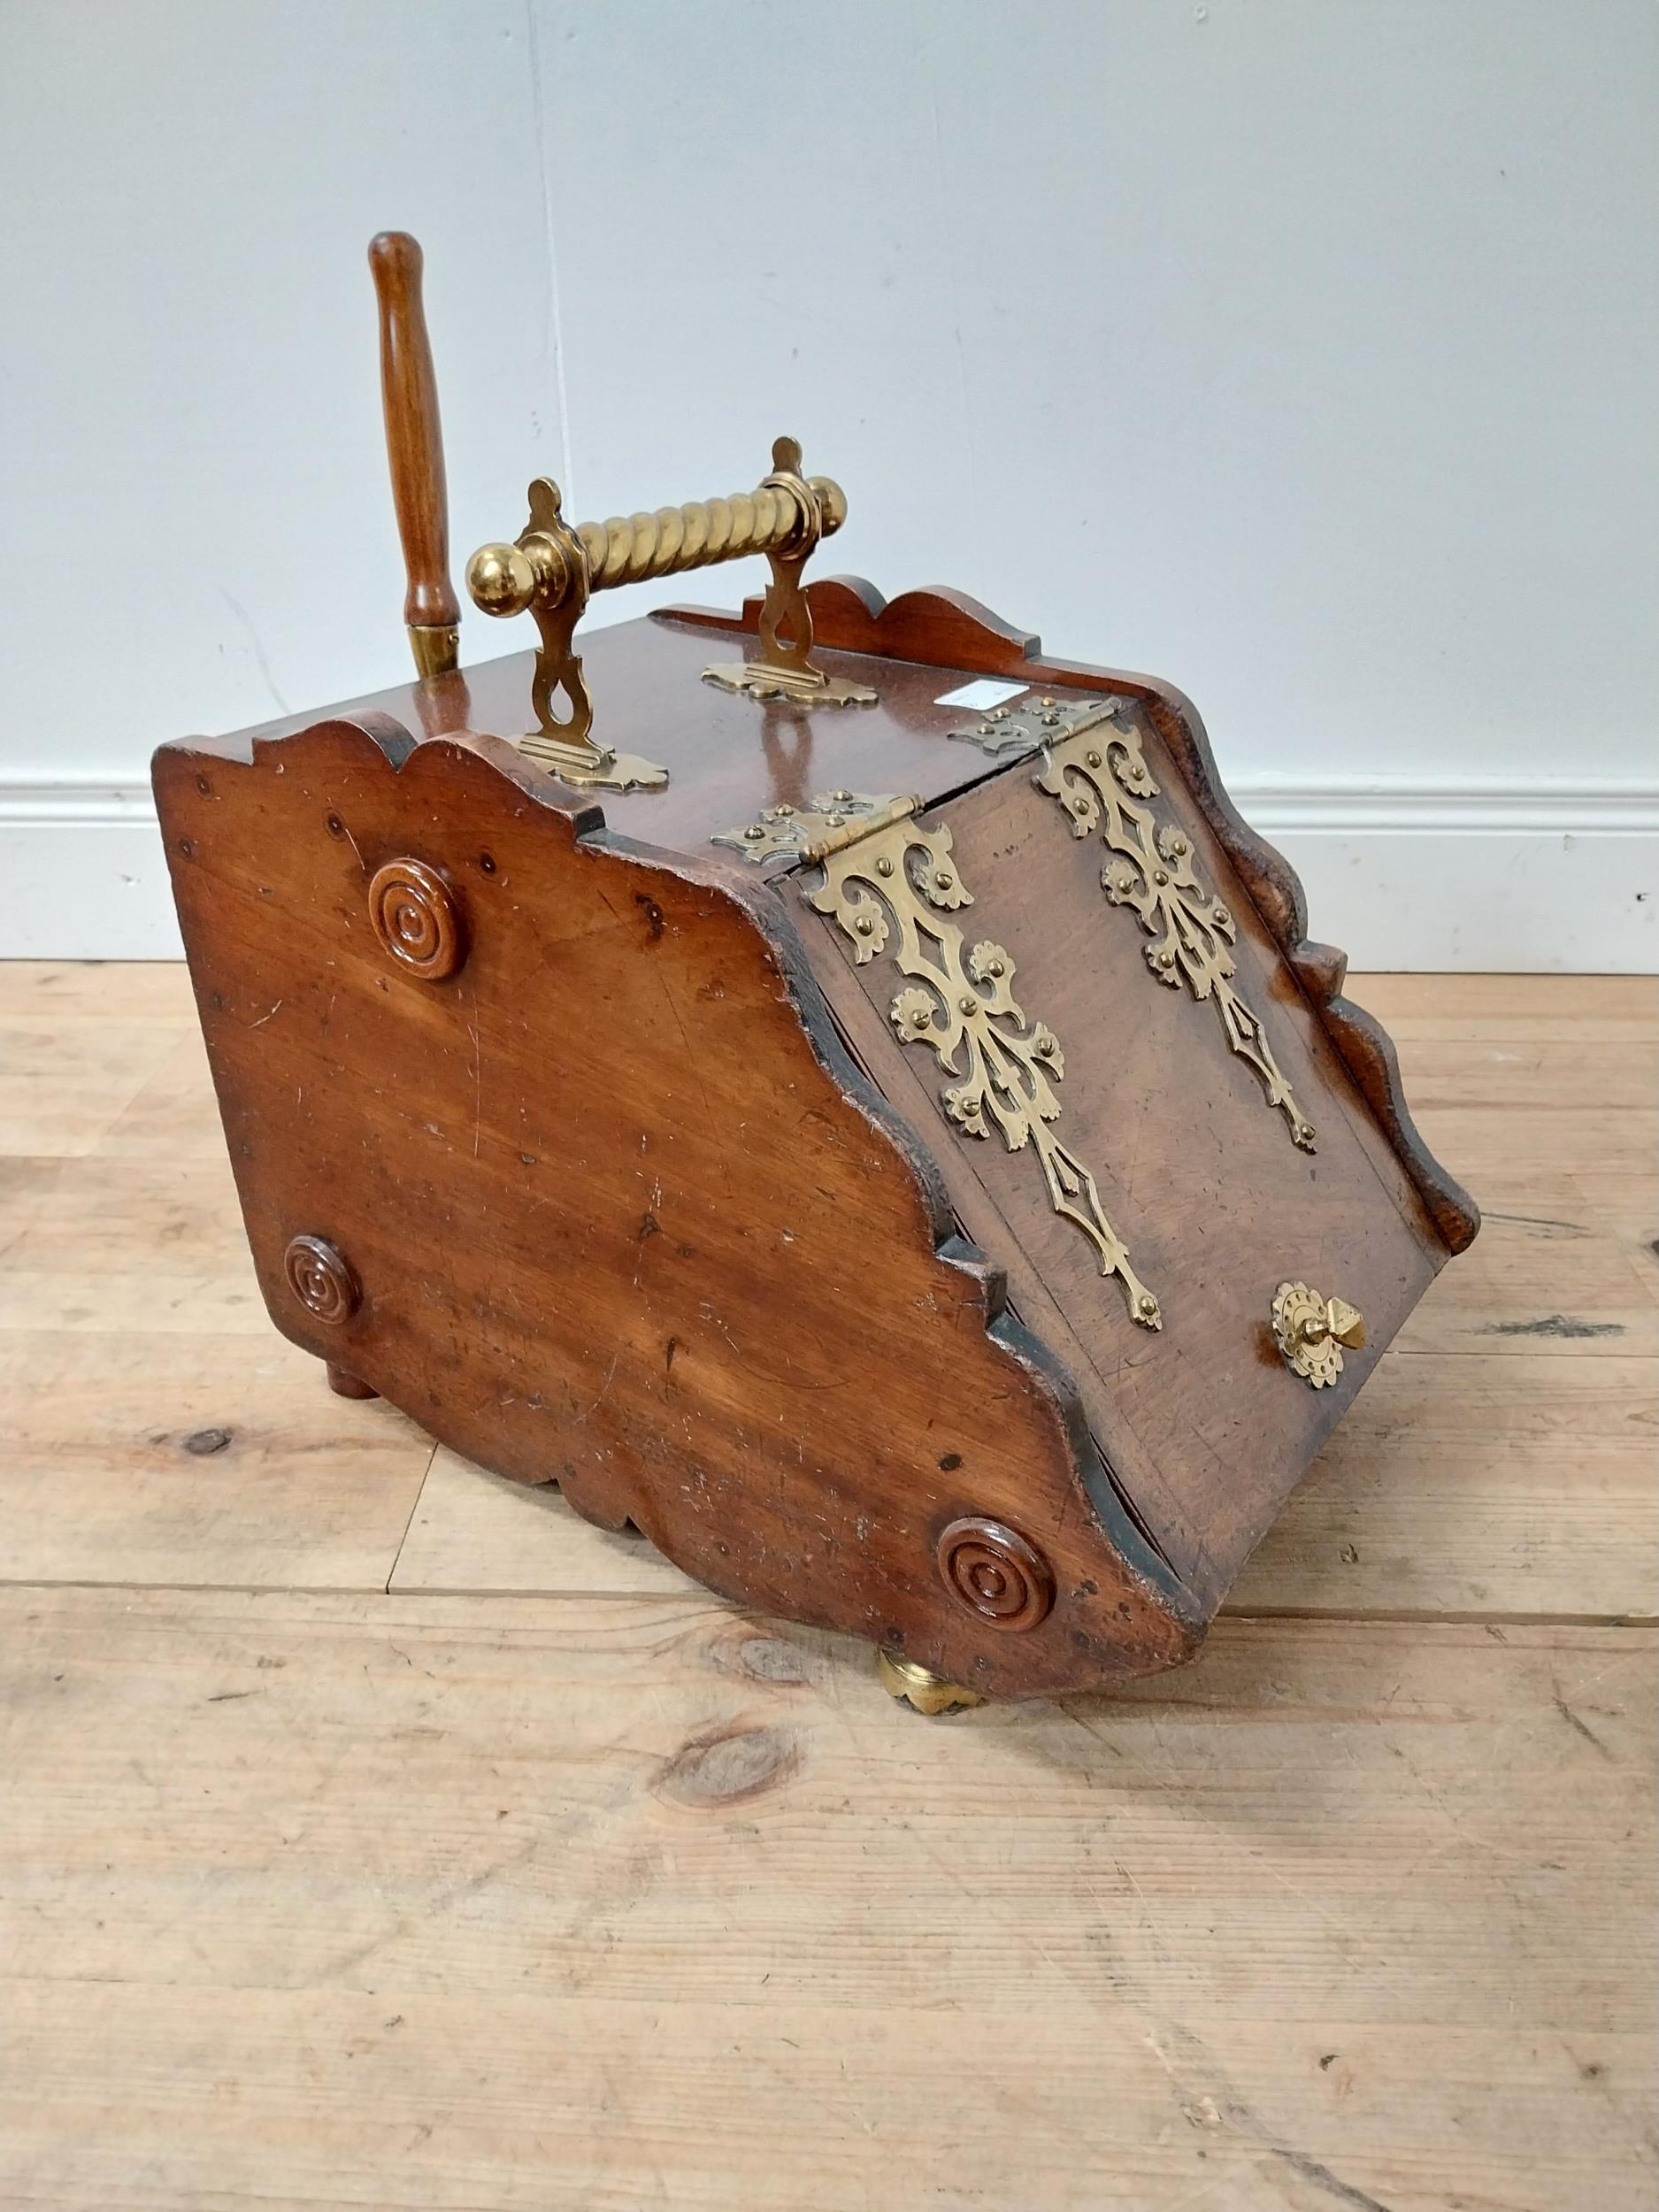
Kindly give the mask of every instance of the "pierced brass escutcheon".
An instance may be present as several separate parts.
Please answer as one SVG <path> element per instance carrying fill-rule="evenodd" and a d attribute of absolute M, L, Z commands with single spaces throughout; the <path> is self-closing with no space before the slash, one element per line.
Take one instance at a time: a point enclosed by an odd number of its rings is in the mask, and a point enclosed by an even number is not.
<path fill-rule="evenodd" d="M 1342 1347 L 1363 1348 L 1366 1334 L 1363 1318 L 1357 1309 L 1339 1297 L 1323 1298 L 1302 1282 L 1287 1282 L 1279 1285 L 1272 1303 L 1272 1325 L 1276 1343 L 1287 1365 L 1316 1389 L 1331 1386 L 1343 1369 Z"/>

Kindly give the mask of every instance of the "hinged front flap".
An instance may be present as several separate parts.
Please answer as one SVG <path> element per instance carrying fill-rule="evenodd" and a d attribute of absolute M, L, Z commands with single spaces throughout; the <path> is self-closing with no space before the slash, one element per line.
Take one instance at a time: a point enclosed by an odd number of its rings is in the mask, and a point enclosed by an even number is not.
<path fill-rule="evenodd" d="M 922 817 L 862 841 L 793 882 L 814 967 L 854 1048 L 890 1099 L 932 1144 L 966 1233 L 1007 1269 L 1012 1304 L 1074 1373 L 1097 1440 L 1128 1502 L 1196 1597 L 1213 1605 L 1432 1277 L 1445 1253 L 1417 1194 L 1138 708 L 1114 708 Z M 1366 1320 L 1364 1347 L 1321 1362 L 1329 1386 L 1311 1391 L 1275 1341 L 1274 1295 L 1287 1280 L 1321 1284 Z"/>

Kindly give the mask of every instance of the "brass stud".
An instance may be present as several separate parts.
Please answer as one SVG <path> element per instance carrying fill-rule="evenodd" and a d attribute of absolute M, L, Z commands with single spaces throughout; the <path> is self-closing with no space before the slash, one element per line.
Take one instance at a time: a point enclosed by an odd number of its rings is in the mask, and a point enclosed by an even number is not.
<path fill-rule="evenodd" d="M 884 878 L 890 878 L 894 872 L 894 863 L 890 857 L 884 856 L 877 861 L 877 873 Z"/>
<path fill-rule="evenodd" d="M 1102 764 L 1102 757 L 1098 750 L 1091 749 L 1086 755 L 1087 764 L 1092 769 L 1099 769 Z"/>
<path fill-rule="evenodd" d="M 858 915 L 855 921 L 855 929 L 859 935 L 867 936 L 872 933 L 874 926 L 872 919 L 868 914 Z"/>
<path fill-rule="evenodd" d="M 947 868 L 940 868 L 935 871 L 934 882 L 938 888 L 947 890 L 954 887 L 955 879 L 953 873 Z"/>

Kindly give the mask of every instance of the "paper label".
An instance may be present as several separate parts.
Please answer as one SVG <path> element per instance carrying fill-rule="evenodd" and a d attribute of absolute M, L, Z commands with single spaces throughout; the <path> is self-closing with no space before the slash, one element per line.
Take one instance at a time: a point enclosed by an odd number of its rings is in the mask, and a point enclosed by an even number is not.
<path fill-rule="evenodd" d="M 1021 695 L 1031 687 L 1026 685 L 979 678 L 971 681 L 937 698 L 934 703 L 942 706 L 983 711 L 1004 703 Z"/>

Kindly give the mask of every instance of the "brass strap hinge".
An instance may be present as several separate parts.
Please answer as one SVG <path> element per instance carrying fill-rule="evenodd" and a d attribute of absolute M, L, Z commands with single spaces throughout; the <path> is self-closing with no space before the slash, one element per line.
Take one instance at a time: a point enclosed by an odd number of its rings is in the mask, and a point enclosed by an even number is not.
<path fill-rule="evenodd" d="M 1059 1041 L 1042 1021 L 1028 1018 L 1011 992 L 1015 963 L 1004 947 L 986 938 L 968 948 L 952 915 L 974 902 L 955 863 L 949 827 L 924 828 L 913 819 L 924 803 L 918 795 L 876 796 L 841 790 L 816 795 L 806 810 L 783 804 L 711 840 L 757 864 L 779 856 L 823 867 L 822 878 L 807 879 L 809 903 L 831 918 L 849 941 L 858 967 L 887 954 L 910 984 L 892 1000 L 888 1017 L 902 1044 L 930 1046 L 949 1082 L 940 1095 L 941 1109 L 962 1134 L 983 1141 L 995 1127 L 1009 1151 L 1035 1154 L 1054 1212 L 1075 1225 L 1094 1248 L 1102 1278 L 1117 1277 L 1133 1321 L 1152 1331 L 1164 1326 L 1159 1301 L 1134 1272 L 1128 1249 L 1107 1217 L 1094 1174 L 1055 1134 L 1064 1061 Z"/>
<path fill-rule="evenodd" d="M 1061 741 L 1082 729 L 1109 718 L 1129 703 L 1117 695 L 1077 697 L 1044 694 L 989 710 L 972 724 L 947 732 L 949 741 L 972 744 L 997 763 L 1005 763 Z"/>
<path fill-rule="evenodd" d="M 909 983 L 892 999 L 887 1016 L 902 1044 L 930 1048 L 948 1081 L 940 1096 L 941 1110 L 964 1136 L 984 1141 L 995 1128 L 1008 1151 L 1036 1155 L 1053 1211 L 1072 1224 L 1093 1246 L 1102 1278 L 1117 1277 L 1133 1321 L 1152 1331 L 1163 1327 L 1160 1302 L 1133 1267 L 1128 1248 L 1109 1218 L 1093 1171 L 1059 1141 L 1053 1126 L 1062 1111 L 1057 1088 L 1065 1070 L 1060 1040 L 1040 1018 L 1029 1018 L 1013 995 L 1015 961 L 1004 946 L 987 937 L 968 945 L 954 914 L 975 902 L 955 860 L 951 831 L 942 824 L 931 830 L 909 818 L 914 802 L 898 818 L 842 838 L 806 896 L 843 933 L 860 968 L 886 955 Z"/>
<path fill-rule="evenodd" d="M 841 790 L 814 795 L 806 809 L 783 804 L 766 810 L 754 821 L 715 834 L 710 842 L 733 849 L 757 866 L 782 854 L 799 863 L 818 863 L 874 833 L 916 814 L 923 803 L 920 795 L 865 795 Z"/>

